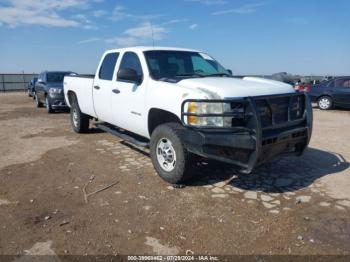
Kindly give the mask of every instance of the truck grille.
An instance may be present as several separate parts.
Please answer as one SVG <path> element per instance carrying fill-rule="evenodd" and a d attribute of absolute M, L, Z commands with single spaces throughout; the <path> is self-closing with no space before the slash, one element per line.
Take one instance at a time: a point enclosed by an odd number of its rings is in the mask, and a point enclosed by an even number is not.
<path fill-rule="evenodd" d="M 261 122 L 262 128 L 266 128 L 283 125 L 293 121 L 301 120 L 304 116 L 305 106 L 305 95 L 303 94 L 291 95 L 286 95 L 286 96 L 255 98 L 257 109 Z"/>

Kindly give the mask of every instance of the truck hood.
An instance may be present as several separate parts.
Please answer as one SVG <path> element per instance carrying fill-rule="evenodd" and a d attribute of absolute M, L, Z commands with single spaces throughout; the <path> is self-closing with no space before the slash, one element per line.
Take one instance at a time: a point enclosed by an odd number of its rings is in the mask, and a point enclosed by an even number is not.
<path fill-rule="evenodd" d="M 177 83 L 179 86 L 191 89 L 200 91 L 201 93 L 205 93 L 208 99 L 221 99 L 235 97 L 242 97 L 257 96 L 279 94 L 290 93 L 294 93 L 295 91 L 292 86 L 285 83 L 267 79 L 254 77 L 246 77 L 242 79 L 235 78 L 219 77 L 208 77 L 204 78 L 197 78 L 185 79 Z"/>

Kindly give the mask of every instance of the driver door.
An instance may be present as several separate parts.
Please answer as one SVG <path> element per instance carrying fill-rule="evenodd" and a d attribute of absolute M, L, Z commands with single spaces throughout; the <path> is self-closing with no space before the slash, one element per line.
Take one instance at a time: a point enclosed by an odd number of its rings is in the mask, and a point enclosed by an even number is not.
<path fill-rule="evenodd" d="M 113 124 L 126 130 L 128 130 L 143 136 L 147 135 L 145 128 L 146 124 L 147 114 L 144 109 L 145 101 L 146 82 L 143 78 L 143 72 L 139 56 L 134 52 L 124 52 L 118 71 L 122 69 L 132 69 L 136 71 L 138 76 L 141 80 L 140 83 L 136 83 L 119 79 L 118 78 L 114 81 L 111 95 L 113 116 Z"/>

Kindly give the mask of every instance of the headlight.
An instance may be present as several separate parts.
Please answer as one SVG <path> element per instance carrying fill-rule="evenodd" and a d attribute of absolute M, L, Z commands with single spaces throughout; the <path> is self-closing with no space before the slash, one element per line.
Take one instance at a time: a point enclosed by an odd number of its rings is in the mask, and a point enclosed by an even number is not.
<path fill-rule="evenodd" d="M 50 88 L 49 91 L 50 94 L 60 94 L 63 90 L 60 88 Z"/>
<path fill-rule="evenodd" d="M 226 107 L 230 105 L 226 103 L 208 102 L 188 102 L 187 105 L 187 112 L 189 115 L 187 115 L 187 124 L 192 126 L 203 127 L 231 127 L 231 121 L 232 117 L 224 117 L 223 114 L 227 111 Z M 195 113 L 197 115 L 190 115 Z M 207 116 L 212 114 L 213 116 Z M 203 114 L 205 116 L 199 116 Z M 215 116 L 216 115 L 222 115 L 220 116 Z"/>

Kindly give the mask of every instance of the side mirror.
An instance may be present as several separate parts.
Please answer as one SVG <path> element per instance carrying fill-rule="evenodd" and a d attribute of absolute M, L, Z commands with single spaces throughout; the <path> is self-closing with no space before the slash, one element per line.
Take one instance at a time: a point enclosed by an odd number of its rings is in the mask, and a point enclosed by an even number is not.
<path fill-rule="evenodd" d="M 232 70 L 228 69 L 227 68 L 227 72 L 232 76 L 233 74 Z"/>
<path fill-rule="evenodd" d="M 134 83 L 136 84 L 140 84 L 141 80 L 137 73 L 134 69 L 124 68 L 126 69 L 120 69 L 117 74 L 117 80 L 120 81 L 124 81 Z"/>

